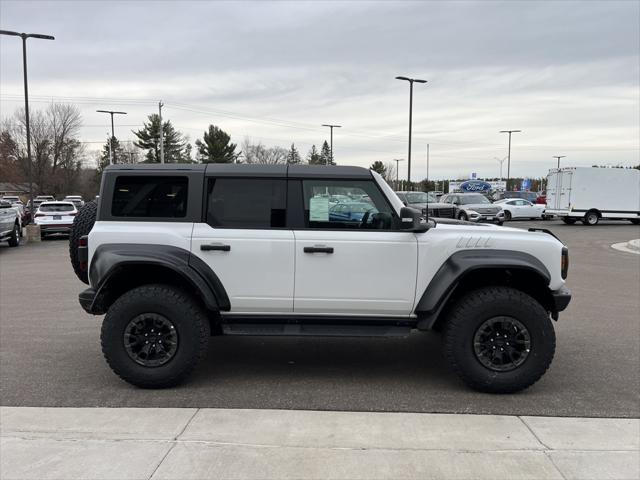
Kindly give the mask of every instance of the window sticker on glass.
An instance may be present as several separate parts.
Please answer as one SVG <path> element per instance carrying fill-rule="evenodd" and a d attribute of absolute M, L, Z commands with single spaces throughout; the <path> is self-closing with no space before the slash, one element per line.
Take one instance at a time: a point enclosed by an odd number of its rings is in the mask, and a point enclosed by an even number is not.
<path fill-rule="evenodd" d="M 325 222 L 329 221 L 329 197 L 316 196 L 309 199 L 309 221 L 316 221 Z"/>

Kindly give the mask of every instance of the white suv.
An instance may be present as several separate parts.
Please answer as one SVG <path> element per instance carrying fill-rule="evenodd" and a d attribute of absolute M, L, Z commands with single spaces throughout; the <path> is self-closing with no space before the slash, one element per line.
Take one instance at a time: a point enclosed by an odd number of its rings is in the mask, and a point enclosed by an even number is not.
<path fill-rule="evenodd" d="M 380 176 L 362 167 L 210 164 L 206 165 L 166 165 L 110 166 L 104 171 L 99 203 L 88 202 L 76 218 L 70 239 L 71 260 L 77 275 L 91 286 L 80 294 L 80 303 L 89 314 L 105 314 L 101 334 L 103 352 L 109 365 L 124 380 L 142 387 L 167 387 L 181 382 L 205 353 L 209 335 L 405 335 L 413 331 L 443 330 L 444 352 L 457 372 L 471 387 L 487 392 L 514 392 L 535 383 L 549 367 L 556 347 L 552 322 L 571 300 L 565 285 L 568 265 L 567 248 L 549 232 L 521 230 L 449 220 L 424 222 L 417 210 L 406 208 Z M 338 195 L 361 198 L 366 207 L 347 215 L 332 208 L 331 197 Z"/>

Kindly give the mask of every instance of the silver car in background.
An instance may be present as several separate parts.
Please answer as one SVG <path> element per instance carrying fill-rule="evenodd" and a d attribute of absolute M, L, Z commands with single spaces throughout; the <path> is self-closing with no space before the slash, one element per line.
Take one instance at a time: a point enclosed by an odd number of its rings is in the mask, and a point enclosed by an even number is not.
<path fill-rule="evenodd" d="M 501 206 L 494 204 L 485 196 L 479 193 L 455 193 L 444 195 L 440 201 L 444 203 L 454 205 L 456 209 L 456 217 L 460 220 L 475 222 L 490 222 L 502 225 L 505 219 L 504 212 Z"/>

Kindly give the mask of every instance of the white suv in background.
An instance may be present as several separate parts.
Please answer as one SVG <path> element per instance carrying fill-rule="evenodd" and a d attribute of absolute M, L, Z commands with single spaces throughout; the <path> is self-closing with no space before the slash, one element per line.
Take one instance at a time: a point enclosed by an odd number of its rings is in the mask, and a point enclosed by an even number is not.
<path fill-rule="evenodd" d="M 42 238 L 50 234 L 62 233 L 67 234 L 70 232 L 73 222 L 75 216 L 78 212 L 75 205 L 71 202 L 57 201 L 49 201 L 47 202 L 42 202 L 39 206 L 34 217 L 35 224 L 39 225 Z"/>

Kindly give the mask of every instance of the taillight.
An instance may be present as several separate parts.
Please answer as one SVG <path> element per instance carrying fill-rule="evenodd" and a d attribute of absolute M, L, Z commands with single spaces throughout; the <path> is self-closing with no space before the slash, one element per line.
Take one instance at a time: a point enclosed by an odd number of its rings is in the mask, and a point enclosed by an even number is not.
<path fill-rule="evenodd" d="M 79 245 L 80 247 L 84 247 L 88 246 L 88 237 L 86 236 L 82 236 L 79 240 Z"/>
<path fill-rule="evenodd" d="M 78 213 L 76 212 L 71 212 L 67 214 L 70 216 L 74 216 Z"/>
<path fill-rule="evenodd" d="M 35 217 L 43 217 L 47 215 L 43 213 L 42 213 L 37 213 L 36 212 Z"/>
<path fill-rule="evenodd" d="M 562 248 L 561 261 L 561 273 L 562 279 L 566 279 L 568 274 L 569 264 L 568 248 L 566 246 Z"/>

